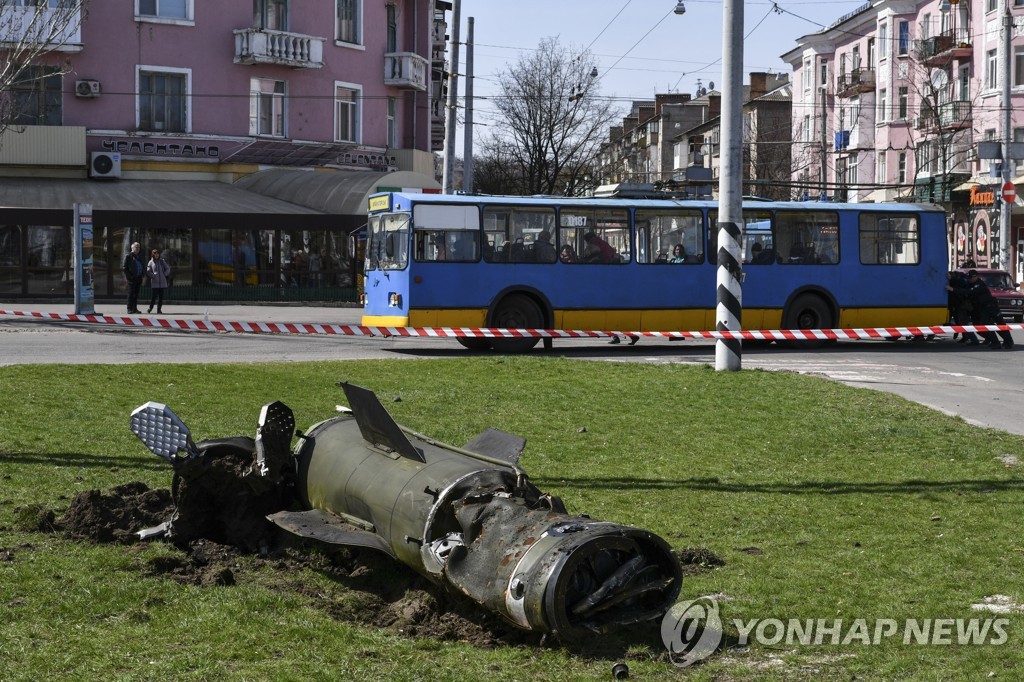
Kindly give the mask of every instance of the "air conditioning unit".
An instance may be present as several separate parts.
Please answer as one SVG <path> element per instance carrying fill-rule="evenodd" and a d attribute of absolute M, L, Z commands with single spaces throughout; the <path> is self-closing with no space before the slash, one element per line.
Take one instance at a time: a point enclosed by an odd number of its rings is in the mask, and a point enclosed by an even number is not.
<path fill-rule="evenodd" d="M 96 80 L 76 80 L 75 93 L 76 97 L 85 98 L 95 98 L 101 95 L 101 91 L 100 82 Z"/>
<path fill-rule="evenodd" d="M 92 152 L 89 165 L 89 173 L 90 177 L 100 179 L 106 179 L 119 178 L 121 175 L 121 154 L 113 152 Z"/>

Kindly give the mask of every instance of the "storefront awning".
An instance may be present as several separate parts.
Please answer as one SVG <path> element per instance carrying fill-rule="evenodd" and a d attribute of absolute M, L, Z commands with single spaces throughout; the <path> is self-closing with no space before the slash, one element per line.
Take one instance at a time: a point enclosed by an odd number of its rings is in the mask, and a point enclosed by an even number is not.
<path fill-rule="evenodd" d="M 94 211 L 103 211 L 137 213 L 212 214 L 233 214 L 316 215 L 321 212 L 309 207 L 250 192 L 235 186 L 215 181 L 103 180 L 4 178 L 0 183 L 0 209 L 44 209 L 71 210 L 76 202 L 91 204 Z"/>
<path fill-rule="evenodd" d="M 300 205 L 325 213 L 355 216 L 366 216 L 368 196 L 378 192 L 404 189 L 418 191 L 439 191 L 441 187 L 437 181 L 427 175 L 408 171 L 385 172 L 347 171 L 304 171 L 275 169 L 258 172 L 235 181 L 234 186 L 250 192 Z"/>

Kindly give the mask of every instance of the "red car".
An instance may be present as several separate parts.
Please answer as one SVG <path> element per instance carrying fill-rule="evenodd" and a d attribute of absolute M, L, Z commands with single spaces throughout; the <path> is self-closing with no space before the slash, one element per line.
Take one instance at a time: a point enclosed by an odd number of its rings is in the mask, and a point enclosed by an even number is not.
<path fill-rule="evenodd" d="M 1017 290 L 1018 283 L 1014 282 L 1010 274 L 1005 270 L 974 268 L 990 290 L 993 296 L 998 302 L 1000 311 L 1006 321 L 1024 322 L 1024 295 Z M 966 274 L 970 269 L 965 267 L 958 270 Z"/>

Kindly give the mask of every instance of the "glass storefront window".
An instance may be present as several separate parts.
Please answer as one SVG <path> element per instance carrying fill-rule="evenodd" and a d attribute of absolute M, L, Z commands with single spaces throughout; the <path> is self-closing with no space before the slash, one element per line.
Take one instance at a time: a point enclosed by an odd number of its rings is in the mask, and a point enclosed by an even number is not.
<path fill-rule="evenodd" d="M 74 290 L 72 269 L 71 226 L 32 226 L 26 227 L 26 261 L 27 293 L 49 295 L 58 294 L 73 295 Z"/>

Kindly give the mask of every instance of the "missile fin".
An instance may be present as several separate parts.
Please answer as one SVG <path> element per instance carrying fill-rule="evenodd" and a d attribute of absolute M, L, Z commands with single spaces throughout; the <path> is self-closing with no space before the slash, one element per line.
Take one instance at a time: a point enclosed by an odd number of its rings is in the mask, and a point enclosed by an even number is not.
<path fill-rule="evenodd" d="M 302 538 L 310 539 L 333 545 L 361 547 L 378 550 L 397 560 L 397 556 L 383 538 L 371 532 L 361 529 L 326 511 L 316 509 L 303 512 L 280 512 L 267 516 L 268 520 L 284 530 Z"/>
<path fill-rule="evenodd" d="M 467 450 L 506 461 L 517 465 L 526 445 L 526 439 L 520 436 L 508 433 L 491 427 L 479 434 L 463 448 Z"/>
<path fill-rule="evenodd" d="M 371 390 L 343 381 L 342 386 L 364 440 L 373 445 L 386 448 L 404 457 L 419 462 L 426 462 L 423 453 L 414 446 Z"/>

